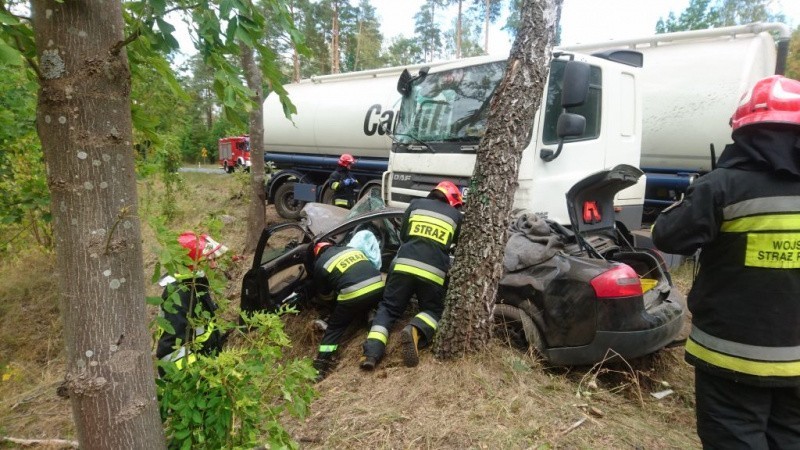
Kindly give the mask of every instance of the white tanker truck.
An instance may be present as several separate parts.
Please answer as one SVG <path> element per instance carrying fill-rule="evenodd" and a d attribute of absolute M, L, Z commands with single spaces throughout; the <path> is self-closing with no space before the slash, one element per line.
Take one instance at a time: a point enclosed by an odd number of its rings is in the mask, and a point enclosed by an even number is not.
<path fill-rule="evenodd" d="M 678 198 L 694 177 L 713 168 L 711 143 L 718 154 L 730 139 L 728 120 L 740 96 L 756 79 L 782 72 L 791 31 L 783 24 L 755 24 L 743 26 L 649 36 L 645 38 L 564 47 L 556 50 L 546 97 L 535 120 L 533 136 L 523 156 L 516 202 L 520 206 L 568 224 L 563 192 L 586 175 L 622 163 L 643 167 L 647 181 L 621 192 L 616 199 L 622 220 L 635 227 L 641 220 L 643 211 L 654 212 Z M 320 185 L 315 199 L 325 199 L 324 183 L 341 153 L 352 153 L 358 160 L 355 171 L 365 191 L 382 185 L 384 199 L 397 206 L 426 194 L 439 181 L 449 178 L 468 192 L 477 146 L 485 126 L 485 114 L 472 97 L 451 94 L 468 88 L 479 78 L 490 83 L 481 90 L 486 104 L 502 74 L 506 58 L 479 57 L 429 65 L 409 86 L 416 94 L 404 97 L 398 123 L 401 96 L 396 89 L 402 67 L 314 78 L 286 87 L 298 110 L 293 123 L 285 119 L 278 100 L 270 97 L 264 105 L 266 159 L 282 170 L 274 174 L 268 186 L 268 197 L 282 216 L 294 219 L 304 203 L 296 199 L 297 185 Z M 589 65 L 588 94 L 584 102 L 565 109 L 586 118 L 586 130 L 577 136 L 561 136 L 557 133 L 563 75 L 570 60 Z M 637 69 L 636 52 L 643 54 L 643 66 Z M 408 67 L 411 73 L 419 72 L 423 65 Z M 553 151 L 564 137 L 563 151 Z M 392 145 L 389 133 L 395 133 L 396 144 Z M 457 86 L 447 92 L 445 84 Z"/>
<path fill-rule="evenodd" d="M 396 90 L 398 77 L 406 67 L 398 67 L 315 77 L 285 86 L 291 100 L 297 108 L 297 114 L 292 117 L 293 122 L 286 119 L 277 96 L 269 96 L 264 104 L 265 160 L 280 170 L 272 174 L 267 187 L 267 200 L 275 205 L 278 213 L 285 218 L 297 218 L 306 200 L 325 201 L 331 193 L 324 183 L 336 167 L 339 156 L 344 153 L 351 153 L 357 159 L 352 171 L 360 183 L 362 193 L 380 188 L 381 175 L 386 171 L 392 141 L 388 135 L 392 129 L 401 97 Z M 440 63 L 410 66 L 411 71 L 433 66 Z M 301 187 L 309 189 L 305 193 Z"/>

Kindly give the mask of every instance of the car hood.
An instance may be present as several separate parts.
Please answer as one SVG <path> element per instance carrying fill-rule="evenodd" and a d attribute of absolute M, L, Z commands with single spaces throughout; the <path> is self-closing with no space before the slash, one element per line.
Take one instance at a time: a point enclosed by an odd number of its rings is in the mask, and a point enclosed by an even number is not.
<path fill-rule="evenodd" d="M 628 165 L 622 164 L 610 169 L 601 171 L 590 175 L 575 184 L 566 194 L 568 210 L 573 231 L 583 235 L 606 230 L 613 230 L 615 225 L 614 196 L 621 190 L 634 185 L 643 174 L 638 168 Z"/>

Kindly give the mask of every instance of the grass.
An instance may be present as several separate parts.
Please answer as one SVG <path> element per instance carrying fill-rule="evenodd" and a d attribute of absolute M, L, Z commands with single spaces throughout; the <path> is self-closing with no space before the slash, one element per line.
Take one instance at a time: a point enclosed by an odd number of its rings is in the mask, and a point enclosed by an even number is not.
<path fill-rule="evenodd" d="M 602 449 L 631 448 L 699 448 L 694 426 L 692 371 L 683 361 L 683 348 L 668 349 L 630 363 L 566 369 L 545 367 L 535 356 L 515 350 L 496 337 L 482 353 L 454 361 L 438 361 L 423 349 L 419 366 L 413 369 L 403 367 L 399 349 L 399 327 L 391 336 L 385 359 L 374 373 L 363 373 L 356 367 L 366 328 L 352 329 L 336 370 L 318 386 L 319 396 L 312 406 L 312 413 L 305 421 L 286 424 L 303 448 L 465 448 Z M 0 382 L 0 435 L 28 438 L 74 438 L 69 403 L 55 394 L 64 372 L 62 330 L 57 306 L 54 254 L 31 249 L 0 263 L 0 374 L 5 375 Z M 248 185 L 245 175 L 182 173 L 184 182 L 174 206 L 176 214 L 169 224 L 175 231 L 192 230 L 203 231 L 210 218 L 222 221 L 224 225 L 215 238 L 237 254 L 244 248 Z M 310 325 L 319 314 L 311 309 L 286 318 L 287 330 L 293 340 L 292 357 L 313 357 L 321 336 Z M 140 215 L 145 218 L 160 212 L 160 183 L 139 183 Z M 250 254 L 228 269 L 229 284 L 224 297 L 237 306 L 242 277 L 251 262 Z M 145 276 L 149 281 L 156 259 L 157 244 L 152 230 L 143 225 Z M 677 283 L 683 290 L 689 285 L 691 270 L 676 270 Z M 657 401 L 650 394 L 670 387 L 675 393 Z M 159 286 L 148 286 L 148 296 L 161 294 Z M 282 221 L 269 207 L 268 222 Z"/>

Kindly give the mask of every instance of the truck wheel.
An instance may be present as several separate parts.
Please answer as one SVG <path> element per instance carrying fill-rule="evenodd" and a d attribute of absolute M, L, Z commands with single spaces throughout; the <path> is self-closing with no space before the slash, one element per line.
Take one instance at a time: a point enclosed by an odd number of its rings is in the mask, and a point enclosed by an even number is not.
<path fill-rule="evenodd" d="M 227 161 L 226 160 L 223 164 L 224 171 L 229 174 L 234 172 L 234 167 L 230 166 L 229 165 Z"/>
<path fill-rule="evenodd" d="M 305 202 L 294 199 L 294 182 L 286 182 L 277 188 L 275 195 L 275 207 L 278 214 L 283 218 L 296 220 L 300 218 L 300 213 L 305 203 Z"/>
<path fill-rule="evenodd" d="M 332 188 L 331 189 L 330 184 L 326 184 L 323 188 L 322 197 L 321 195 L 320 201 L 321 203 L 328 204 L 333 204 L 333 198 L 334 192 Z"/>
<path fill-rule="evenodd" d="M 510 305 L 502 304 L 496 304 L 494 313 L 495 323 L 495 336 L 508 341 L 513 347 L 527 350 L 532 348 L 538 355 L 543 355 L 544 348 L 543 341 L 541 334 L 531 318 L 521 309 Z"/>

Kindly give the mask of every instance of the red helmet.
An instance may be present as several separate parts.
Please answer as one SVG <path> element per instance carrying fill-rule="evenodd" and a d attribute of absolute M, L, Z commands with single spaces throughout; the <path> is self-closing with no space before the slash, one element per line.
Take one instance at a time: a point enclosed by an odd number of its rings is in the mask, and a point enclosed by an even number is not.
<path fill-rule="evenodd" d="M 800 126 L 800 82 L 778 75 L 762 79 L 755 83 L 752 89 L 743 95 L 731 120 L 731 124 L 733 131 L 746 126 L 765 123 L 784 124 Z"/>
<path fill-rule="evenodd" d="M 355 163 L 355 161 L 354 157 L 350 154 L 342 154 L 339 159 L 338 161 L 338 165 L 344 167 L 348 167 L 348 168 Z"/>
<path fill-rule="evenodd" d="M 229 248 L 219 243 L 206 234 L 197 234 L 193 232 L 184 232 L 178 237 L 178 241 L 181 246 L 188 250 L 188 256 L 196 263 L 204 258 L 213 259 L 218 257 L 225 253 Z"/>
<path fill-rule="evenodd" d="M 334 245 L 330 242 L 326 241 L 319 241 L 314 247 L 314 257 L 318 257 L 323 248 Z"/>
<path fill-rule="evenodd" d="M 444 194 L 449 204 L 453 207 L 459 207 L 463 205 L 463 201 L 461 193 L 457 186 L 453 183 L 449 181 L 442 181 L 435 187 L 433 191 L 438 191 Z"/>

